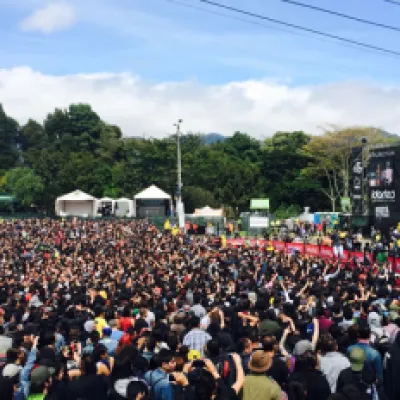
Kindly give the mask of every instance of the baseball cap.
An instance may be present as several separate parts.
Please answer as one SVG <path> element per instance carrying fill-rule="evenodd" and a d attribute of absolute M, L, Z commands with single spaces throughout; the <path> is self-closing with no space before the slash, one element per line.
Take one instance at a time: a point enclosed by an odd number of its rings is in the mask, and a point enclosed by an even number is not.
<path fill-rule="evenodd" d="M 107 326 L 103 328 L 103 335 L 107 336 L 111 336 L 112 333 L 112 329 L 108 326 Z"/>
<path fill-rule="evenodd" d="M 43 384 L 55 371 L 55 369 L 53 368 L 41 365 L 33 370 L 31 374 L 31 383 L 39 385 Z"/>
<path fill-rule="evenodd" d="M 91 333 L 95 328 L 95 324 L 94 320 L 89 320 L 84 323 L 84 328 L 87 333 Z"/>
<path fill-rule="evenodd" d="M 18 365 L 14 364 L 7 364 L 3 369 L 2 373 L 3 377 L 13 378 L 14 377 L 21 371 L 22 367 Z"/>
<path fill-rule="evenodd" d="M 349 357 L 351 365 L 351 369 L 356 372 L 359 372 L 363 370 L 365 359 L 366 361 L 366 356 L 365 351 L 361 348 L 357 346 L 350 351 Z"/>
<path fill-rule="evenodd" d="M 296 356 L 300 356 L 307 352 L 307 351 L 311 351 L 313 350 L 312 343 L 308 340 L 299 340 L 301 341 L 297 342 L 294 348 L 293 354 Z"/>
<path fill-rule="evenodd" d="M 188 360 L 191 361 L 195 360 L 199 360 L 201 359 L 201 355 L 199 351 L 197 350 L 190 350 L 188 354 Z"/>

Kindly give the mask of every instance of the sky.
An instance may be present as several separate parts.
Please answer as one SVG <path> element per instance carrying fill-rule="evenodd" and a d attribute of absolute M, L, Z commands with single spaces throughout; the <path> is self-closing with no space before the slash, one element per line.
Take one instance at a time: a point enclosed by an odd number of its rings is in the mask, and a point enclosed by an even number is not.
<path fill-rule="evenodd" d="M 62 109 L 72 103 L 89 103 L 106 122 L 120 125 L 126 136 L 162 137 L 171 133 L 176 119 L 183 119 L 182 130 L 196 132 L 217 132 L 228 136 L 238 129 L 261 139 L 283 130 L 302 130 L 317 135 L 332 126 L 372 125 L 394 133 L 400 132 L 400 57 L 361 48 L 219 9 L 195 0 L 0 0 L 0 101 L 8 114 L 23 124 L 30 117 L 41 121 L 57 107 Z M 222 3 L 284 21 L 400 52 L 400 6 L 381 0 L 297 0 L 301 2 L 397 27 L 399 31 L 383 29 L 303 8 L 278 0 L 215 0 Z"/>

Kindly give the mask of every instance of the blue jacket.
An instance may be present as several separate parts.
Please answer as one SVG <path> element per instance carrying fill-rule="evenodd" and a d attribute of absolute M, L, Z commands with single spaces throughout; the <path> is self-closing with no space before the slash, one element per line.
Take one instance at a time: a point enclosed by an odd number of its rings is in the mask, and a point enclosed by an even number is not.
<path fill-rule="evenodd" d="M 147 383 L 151 389 L 153 393 L 155 400 L 174 400 L 172 385 L 169 381 L 168 375 L 162 370 L 159 368 L 155 370 L 147 372 L 145 375 L 145 379 Z"/>

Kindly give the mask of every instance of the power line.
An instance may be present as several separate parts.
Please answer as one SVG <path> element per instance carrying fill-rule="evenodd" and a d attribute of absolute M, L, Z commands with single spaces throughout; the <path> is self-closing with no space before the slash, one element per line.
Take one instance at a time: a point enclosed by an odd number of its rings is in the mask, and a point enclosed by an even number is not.
<path fill-rule="evenodd" d="M 253 20 L 243 18 L 239 17 L 233 15 L 220 12 L 211 10 L 208 8 L 204 8 L 178 0 L 165 0 L 166 2 L 184 7 L 200 11 L 233 20 L 247 23 L 253 25 L 271 28 L 272 29 L 281 31 L 293 34 L 293 30 L 291 30 L 281 27 L 276 26 L 271 24 L 271 25 Z M 304 32 L 303 36 L 307 36 Z"/>
<path fill-rule="evenodd" d="M 400 32 L 400 27 L 398 27 L 368 20 L 334 11 L 304 3 L 296 1 L 290 0 L 281 0 L 282 2 L 309 9 L 341 17 L 347 19 L 370 25 L 391 30 L 395 31 Z M 400 3 L 396 3 L 399 4 L 400 6 Z"/>
<path fill-rule="evenodd" d="M 393 50 L 369 44 L 351 39 L 320 31 L 315 29 L 309 28 L 295 24 L 276 19 L 252 12 L 230 6 L 208 0 L 199 0 L 199 1 L 212 6 L 248 16 L 275 23 L 276 24 L 292 28 L 306 32 L 314 34 L 319 36 L 337 40 L 346 43 L 352 44 L 361 47 L 378 51 L 391 55 L 400 56 L 400 52 Z"/>
<path fill-rule="evenodd" d="M 214 11 L 209 8 L 205 8 L 191 4 L 187 3 L 186 1 L 172 0 L 164 0 L 167 2 L 176 5 L 195 10 L 218 16 L 236 21 L 238 21 L 257 26 L 266 27 L 271 29 L 288 33 L 293 34 L 304 37 L 311 37 L 316 40 L 325 40 L 325 37 L 314 36 L 309 32 L 299 32 L 292 29 L 287 28 L 271 23 L 270 24 L 257 21 L 253 19 L 243 18 L 222 12 Z M 351 48 L 356 48 L 360 50 L 377 52 L 378 50 L 356 46 L 350 43 L 342 43 L 342 45 Z"/>

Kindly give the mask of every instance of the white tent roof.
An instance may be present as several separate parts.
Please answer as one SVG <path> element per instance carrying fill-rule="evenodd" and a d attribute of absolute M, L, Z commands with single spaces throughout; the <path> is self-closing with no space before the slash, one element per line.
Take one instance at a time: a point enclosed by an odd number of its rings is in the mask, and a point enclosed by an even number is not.
<path fill-rule="evenodd" d="M 57 198 L 57 201 L 92 201 L 97 200 L 96 198 L 80 190 L 76 190 L 70 193 L 69 193 Z"/>
<path fill-rule="evenodd" d="M 208 206 L 206 206 L 204 207 L 199 209 L 195 209 L 194 215 L 199 216 L 223 216 L 223 209 L 214 209 Z"/>
<path fill-rule="evenodd" d="M 152 185 L 135 196 L 135 199 L 142 200 L 162 200 L 171 199 L 171 196 L 165 192 L 154 185 Z"/>
<path fill-rule="evenodd" d="M 109 197 L 104 197 L 98 200 L 101 202 L 111 202 L 115 201 L 115 200 Z"/>

